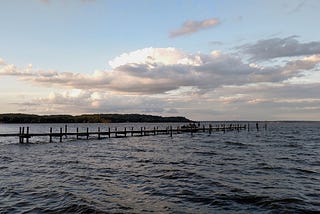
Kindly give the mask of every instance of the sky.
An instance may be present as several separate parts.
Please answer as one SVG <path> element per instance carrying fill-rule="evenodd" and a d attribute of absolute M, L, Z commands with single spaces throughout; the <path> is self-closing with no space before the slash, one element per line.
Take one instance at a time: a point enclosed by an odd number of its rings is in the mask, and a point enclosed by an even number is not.
<path fill-rule="evenodd" d="M 0 2 L 0 113 L 65 114 L 76 115 L 90 113 L 129 113 L 150 114 L 166 116 L 183 116 L 195 120 L 320 120 L 320 31 L 318 26 L 320 1 L 315 0 L 145 0 L 12 0 Z"/>

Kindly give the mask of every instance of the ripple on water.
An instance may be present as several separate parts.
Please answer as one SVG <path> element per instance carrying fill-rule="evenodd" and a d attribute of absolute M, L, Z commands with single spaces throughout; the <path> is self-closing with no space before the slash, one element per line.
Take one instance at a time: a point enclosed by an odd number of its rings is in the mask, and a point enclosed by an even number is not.
<path fill-rule="evenodd" d="M 171 138 L 166 135 L 96 140 L 69 140 L 63 143 L 52 143 L 23 145 L 6 143 L 0 145 L 0 211 L 6 213 L 163 213 L 264 213 L 316 213 L 320 211 L 319 196 L 319 163 L 320 145 L 314 140 L 320 138 L 315 134 L 319 131 L 320 124 L 300 124 L 275 123 L 268 126 L 269 130 L 261 132 L 214 132 L 210 135 L 206 133 L 195 133 L 193 137 L 188 134 L 175 135 Z"/>

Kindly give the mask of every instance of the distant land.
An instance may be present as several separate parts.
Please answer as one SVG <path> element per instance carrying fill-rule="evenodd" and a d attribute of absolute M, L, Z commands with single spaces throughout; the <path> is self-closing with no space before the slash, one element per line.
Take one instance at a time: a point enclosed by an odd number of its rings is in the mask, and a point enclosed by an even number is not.
<path fill-rule="evenodd" d="M 39 115 L 31 114 L 10 113 L 6 114 L 0 114 L 0 123 L 113 123 L 136 122 L 193 122 L 185 117 L 178 116 L 174 117 L 166 117 L 150 115 L 138 114 L 85 114 L 76 116 L 68 115 Z"/>

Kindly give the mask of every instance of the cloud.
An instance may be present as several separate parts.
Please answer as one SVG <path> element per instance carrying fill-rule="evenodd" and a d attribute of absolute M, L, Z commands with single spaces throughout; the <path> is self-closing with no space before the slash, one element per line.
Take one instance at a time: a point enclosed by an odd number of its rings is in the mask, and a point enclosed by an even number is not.
<path fill-rule="evenodd" d="M 30 64 L 25 69 L 20 69 L 13 65 L 6 65 L 0 68 L 0 75 L 18 76 L 20 80 L 29 82 L 46 87 L 54 87 L 74 89 L 102 90 L 129 93 L 132 94 L 163 94 L 172 91 L 181 91 L 182 88 L 189 87 L 204 93 L 226 85 L 242 85 L 265 82 L 276 83 L 289 80 L 290 78 L 299 77 L 306 71 L 313 70 L 320 62 L 320 55 L 314 55 L 295 60 L 288 61 L 283 65 L 260 66 L 257 64 L 248 64 L 238 57 L 230 54 L 225 54 L 218 51 L 214 51 L 209 54 L 189 54 L 174 48 L 146 48 L 123 54 L 109 62 L 113 70 L 105 71 L 96 71 L 91 74 L 83 74 L 79 73 L 35 70 Z"/>
<path fill-rule="evenodd" d="M 310 55 L 320 54 L 320 42 L 316 41 L 307 43 L 300 43 L 296 38 L 296 36 L 292 36 L 285 38 L 275 38 L 264 40 L 260 40 L 254 44 L 250 44 L 240 47 L 240 50 L 249 55 L 250 55 L 252 60 L 267 60 L 275 58 L 286 57 L 290 57 Z"/>
<path fill-rule="evenodd" d="M 202 105 L 207 105 L 214 109 L 217 112 L 214 113 L 216 120 L 228 118 L 229 120 L 233 119 L 246 120 L 254 120 L 258 118 L 262 118 L 265 120 L 282 120 L 286 119 L 295 120 L 318 120 L 320 119 L 318 115 L 320 103 L 320 95 L 318 92 L 320 89 L 320 83 L 308 84 L 274 83 L 260 83 L 258 84 L 249 84 L 241 86 L 223 86 L 202 96 L 201 101 Z M 194 102 L 197 102 L 197 98 L 193 98 Z"/>
<path fill-rule="evenodd" d="M 187 21 L 183 23 L 183 25 L 179 28 L 170 32 L 170 35 L 169 35 L 171 38 L 184 35 L 193 33 L 197 32 L 201 30 L 207 29 L 218 25 L 220 22 L 219 20 L 215 18 L 210 18 L 212 19 L 208 19 L 200 21 Z"/>
<path fill-rule="evenodd" d="M 294 13 L 298 12 L 307 4 L 307 0 L 302 0 L 295 5 L 293 3 L 293 8 L 290 9 L 291 8 L 289 8 L 290 10 L 289 13 Z M 289 5 L 287 6 L 289 7 Z"/>
<path fill-rule="evenodd" d="M 135 64 L 159 63 L 167 65 L 171 64 L 175 64 L 182 58 L 186 57 L 186 56 L 183 52 L 178 50 L 178 49 L 170 47 L 168 48 L 155 48 L 149 47 L 151 48 L 147 48 L 141 49 L 127 53 L 125 53 L 109 61 L 109 65 L 113 68 L 119 67 L 120 66 L 134 63 Z"/>
<path fill-rule="evenodd" d="M 212 45 L 220 46 L 224 44 L 223 42 L 219 41 L 210 41 L 209 44 Z"/>
<path fill-rule="evenodd" d="M 138 113 L 169 114 L 177 114 L 179 111 L 168 102 L 167 103 L 165 98 L 135 95 L 123 95 L 94 90 L 67 90 L 63 92 L 52 92 L 46 97 L 34 98 L 24 102 L 13 103 L 14 105 L 19 106 L 24 105 L 26 111 L 31 110 L 36 112 L 40 112 L 44 114 L 53 113 L 69 114 L 94 113 L 108 112 L 109 113 Z"/>
<path fill-rule="evenodd" d="M 0 58 L 0 66 L 2 66 L 6 64 L 4 60 L 5 59 Z"/>

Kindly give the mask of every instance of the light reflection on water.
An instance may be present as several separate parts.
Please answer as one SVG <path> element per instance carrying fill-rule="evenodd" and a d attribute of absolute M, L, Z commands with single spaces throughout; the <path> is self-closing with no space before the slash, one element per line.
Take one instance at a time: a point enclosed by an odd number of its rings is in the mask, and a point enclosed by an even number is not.
<path fill-rule="evenodd" d="M 203 213 L 220 211 L 231 212 L 279 212 L 303 212 L 320 211 L 319 195 L 320 189 L 320 123 L 269 123 L 267 131 L 215 132 L 211 134 L 199 132 L 192 137 L 188 133 L 175 135 L 171 138 L 167 135 L 89 140 L 64 139 L 64 143 L 52 143 L 18 144 L 16 139 L 11 140 L 0 138 L 0 211 L 5 212 L 54 212 L 58 213 L 75 212 L 147 213 L 151 212 L 174 213 Z M 64 124 L 31 124 L 31 132 L 45 132 L 53 125 L 57 131 Z M 137 130 L 142 126 L 150 127 L 159 126 L 165 127 L 171 124 L 106 124 L 106 128 L 110 125 L 112 129 L 116 127 L 120 128 L 135 126 Z M 102 124 L 68 124 L 69 130 L 81 126 L 85 130 L 88 125 L 92 131 Z M 18 130 L 19 125 L 0 124 L 0 132 Z M 46 138 L 41 142 L 49 142 Z"/>

